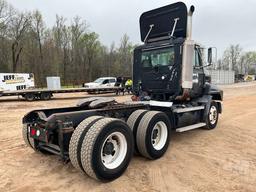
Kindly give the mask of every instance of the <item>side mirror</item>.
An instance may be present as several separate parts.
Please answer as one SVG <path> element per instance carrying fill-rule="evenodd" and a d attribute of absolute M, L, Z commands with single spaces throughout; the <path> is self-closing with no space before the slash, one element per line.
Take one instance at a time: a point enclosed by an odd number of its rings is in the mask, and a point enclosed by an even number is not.
<path fill-rule="evenodd" d="M 211 65 L 212 63 L 212 59 L 213 61 L 212 56 L 212 48 L 208 48 L 208 64 Z"/>

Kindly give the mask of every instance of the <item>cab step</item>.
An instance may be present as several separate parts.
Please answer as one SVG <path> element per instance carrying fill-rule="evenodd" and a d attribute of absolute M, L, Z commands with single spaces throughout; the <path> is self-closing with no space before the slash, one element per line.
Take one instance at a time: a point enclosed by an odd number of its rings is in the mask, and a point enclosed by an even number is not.
<path fill-rule="evenodd" d="M 205 123 L 196 123 L 198 124 L 194 124 L 189 126 L 183 127 L 176 129 L 176 132 L 183 132 L 195 129 L 202 127 L 203 127 L 207 124 Z"/>
<path fill-rule="evenodd" d="M 206 107 L 202 106 L 195 106 L 197 107 L 193 107 L 181 108 L 177 108 L 172 111 L 175 113 L 182 113 L 194 111 L 202 110 Z"/>

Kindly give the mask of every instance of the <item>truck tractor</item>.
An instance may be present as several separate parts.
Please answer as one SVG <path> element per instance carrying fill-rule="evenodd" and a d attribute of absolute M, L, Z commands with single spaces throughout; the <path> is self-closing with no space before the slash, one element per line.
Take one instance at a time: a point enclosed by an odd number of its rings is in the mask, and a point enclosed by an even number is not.
<path fill-rule="evenodd" d="M 208 48 L 208 62 L 204 62 L 204 49 L 192 39 L 192 16 L 195 9 L 193 5 L 188 9 L 184 3 L 179 2 L 143 13 L 140 18 L 140 28 L 142 45 L 134 49 L 133 76 L 133 92 L 132 101 L 120 103 L 109 97 L 92 97 L 81 100 L 73 107 L 65 107 L 49 109 L 34 110 L 23 117 L 23 136 L 26 144 L 36 151 L 45 154 L 53 154 L 57 155 L 66 162 L 70 161 L 75 168 L 93 178 L 102 181 L 111 181 L 122 175 L 128 166 L 132 157 L 135 153 L 153 161 L 163 156 L 168 148 L 172 132 L 183 132 L 199 128 L 211 130 L 216 127 L 222 108 L 223 91 L 205 81 L 204 68 L 212 64 L 213 48 Z"/>

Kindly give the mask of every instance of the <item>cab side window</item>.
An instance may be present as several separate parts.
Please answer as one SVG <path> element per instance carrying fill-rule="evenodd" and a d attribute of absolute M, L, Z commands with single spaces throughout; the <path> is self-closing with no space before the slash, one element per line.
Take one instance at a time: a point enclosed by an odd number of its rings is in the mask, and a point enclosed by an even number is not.
<path fill-rule="evenodd" d="M 104 80 L 102 84 L 108 84 L 109 82 L 109 80 L 107 79 L 105 80 Z"/>
<path fill-rule="evenodd" d="M 201 65 L 200 58 L 200 54 L 198 50 L 199 49 L 195 49 L 195 55 L 193 65 L 194 68 L 202 66 Z"/>

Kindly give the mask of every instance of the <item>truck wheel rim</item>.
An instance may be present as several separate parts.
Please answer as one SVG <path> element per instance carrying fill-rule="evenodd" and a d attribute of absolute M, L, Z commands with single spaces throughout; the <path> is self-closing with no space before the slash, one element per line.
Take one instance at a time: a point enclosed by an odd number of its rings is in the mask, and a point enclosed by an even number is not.
<path fill-rule="evenodd" d="M 107 137 L 102 146 L 101 151 L 101 160 L 104 166 L 109 169 L 114 169 L 121 165 L 125 158 L 127 153 L 127 142 L 125 137 L 122 133 L 118 132 L 114 132 Z"/>
<path fill-rule="evenodd" d="M 163 121 L 159 121 L 161 122 L 157 122 L 154 127 L 151 134 L 151 141 L 152 145 L 156 150 L 160 150 L 165 146 L 167 139 L 168 135 L 168 131 L 167 126 Z"/>
<path fill-rule="evenodd" d="M 218 116 L 217 112 L 218 114 L 217 109 L 215 106 L 211 106 L 210 110 L 209 117 L 210 122 L 212 125 L 216 123 L 217 119 L 217 114 Z"/>

